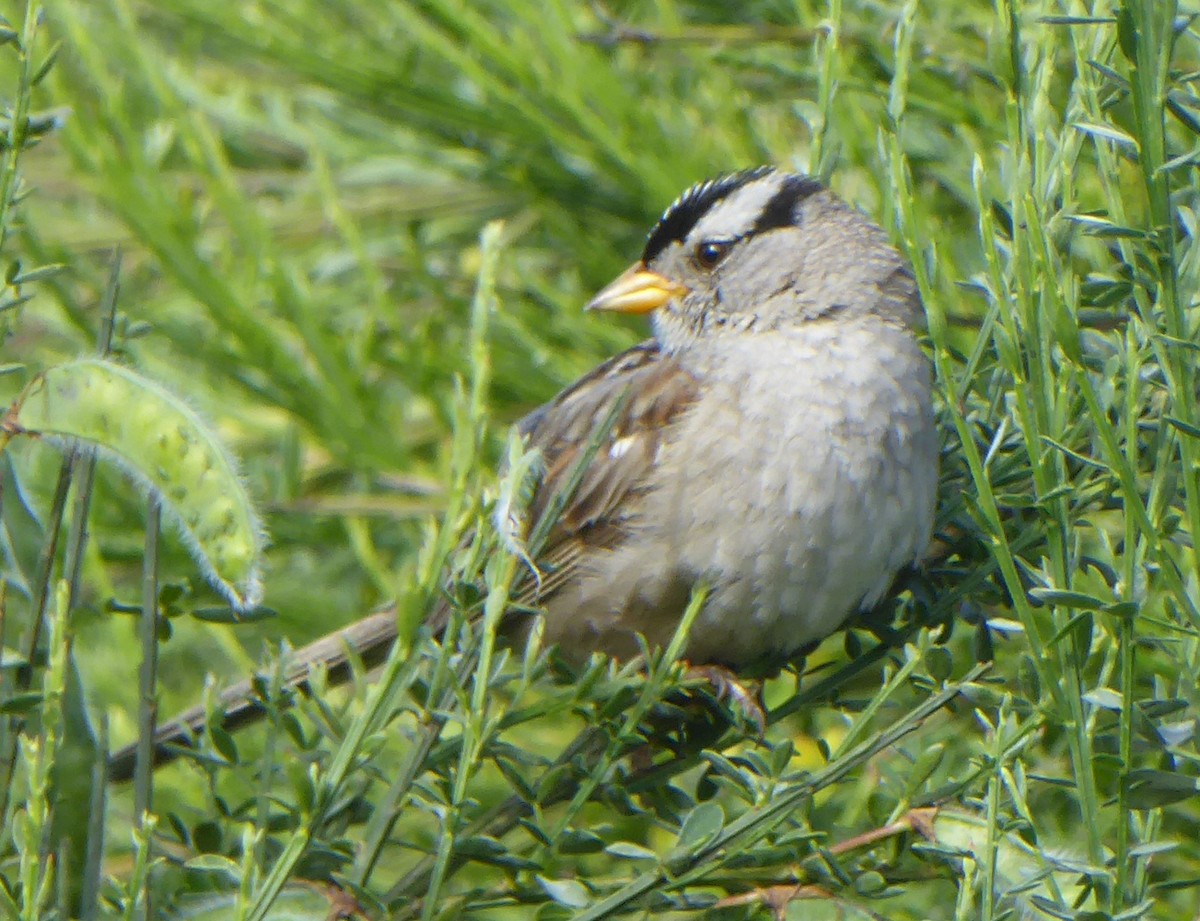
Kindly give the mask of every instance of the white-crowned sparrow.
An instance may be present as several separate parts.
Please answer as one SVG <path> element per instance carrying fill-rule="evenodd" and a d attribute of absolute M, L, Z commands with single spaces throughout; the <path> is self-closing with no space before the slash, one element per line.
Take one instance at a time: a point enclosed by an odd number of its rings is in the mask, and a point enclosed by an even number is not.
<path fill-rule="evenodd" d="M 938 445 L 930 399 L 930 370 L 913 333 L 921 309 L 910 270 L 877 226 L 807 177 L 762 168 L 725 177 L 690 188 L 664 214 L 648 239 L 642 259 L 592 299 L 589 309 L 653 313 L 654 337 L 602 365 L 523 421 L 521 428 L 546 456 L 547 472 L 535 503 L 535 517 L 613 402 L 628 390 L 629 401 L 584 477 L 549 543 L 542 565 L 550 572 L 534 600 L 545 608 L 546 639 L 574 658 L 598 649 L 621 657 L 636 653 L 638 632 L 655 645 L 669 642 L 695 581 L 707 576 L 712 591 L 689 637 L 687 660 L 741 669 L 767 659 L 780 661 L 837 629 L 849 615 L 878 603 L 899 569 L 920 557 L 930 539 L 936 491 Z"/>
<path fill-rule="evenodd" d="M 650 234 L 641 259 L 594 298 L 588 309 L 651 314 L 655 336 L 604 363 L 523 420 L 519 428 L 544 457 L 545 473 L 530 509 L 534 523 L 546 511 L 617 400 L 626 402 L 550 533 L 538 563 L 541 580 L 525 579 L 518 601 L 545 610 L 545 638 L 574 660 L 598 650 L 622 657 L 637 654 L 639 633 L 656 645 L 670 641 L 696 580 L 706 578 L 712 590 L 692 630 L 685 655 L 690 662 L 740 669 L 785 660 L 879 601 L 900 569 L 920 557 L 930 540 L 937 481 L 938 442 L 931 403 L 930 369 L 913 332 L 922 312 L 911 271 L 878 226 L 810 178 L 760 167 L 692 186 L 667 209 Z M 368 661 L 377 661 L 395 638 L 394 618 L 382 613 L 300 651 L 294 660 L 344 666 L 346 642 Z"/>

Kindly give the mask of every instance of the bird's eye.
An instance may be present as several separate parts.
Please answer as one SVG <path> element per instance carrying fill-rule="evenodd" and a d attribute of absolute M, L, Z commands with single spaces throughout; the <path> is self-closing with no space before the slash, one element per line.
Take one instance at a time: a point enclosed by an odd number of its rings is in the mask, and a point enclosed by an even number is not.
<path fill-rule="evenodd" d="M 732 245 L 732 241 L 722 240 L 706 240 L 698 244 L 695 251 L 695 260 L 700 267 L 707 270 L 714 268 L 719 261 L 725 256 Z"/>

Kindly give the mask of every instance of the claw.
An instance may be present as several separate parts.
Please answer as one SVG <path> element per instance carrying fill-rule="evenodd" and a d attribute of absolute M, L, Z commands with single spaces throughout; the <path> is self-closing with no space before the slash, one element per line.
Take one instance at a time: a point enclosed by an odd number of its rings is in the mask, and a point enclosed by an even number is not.
<path fill-rule="evenodd" d="M 761 684 L 756 683 L 750 687 L 740 681 L 729 669 L 719 665 L 688 666 L 687 676 L 708 684 L 711 688 L 715 699 L 720 703 L 726 704 L 741 721 L 753 725 L 760 739 L 766 734 L 766 714 L 760 698 L 762 688 Z"/>

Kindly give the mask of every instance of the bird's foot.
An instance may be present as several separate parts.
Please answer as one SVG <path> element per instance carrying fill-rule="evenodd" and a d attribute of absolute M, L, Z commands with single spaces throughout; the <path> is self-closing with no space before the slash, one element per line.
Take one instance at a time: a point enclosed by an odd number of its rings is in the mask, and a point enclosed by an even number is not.
<path fill-rule="evenodd" d="M 713 697 L 718 703 L 725 704 L 737 719 L 746 725 L 753 726 L 760 738 L 766 734 L 766 713 L 761 700 L 762 684 L 757 682 L 745 684 L 728 668 L 718 665 L 688 666 L 686 678 L 696 680 L 709 686 Z"/>

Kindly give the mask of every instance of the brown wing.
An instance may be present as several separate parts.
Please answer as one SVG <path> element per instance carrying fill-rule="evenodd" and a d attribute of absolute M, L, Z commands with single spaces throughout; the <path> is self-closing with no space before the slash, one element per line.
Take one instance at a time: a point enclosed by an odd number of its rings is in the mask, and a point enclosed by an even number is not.
<path fill-rule="evenodd" d="M 526 416 L 517 426 L 530 445 L 541 450 L 546 470 L 531 504 L 531 533 L 536 531 L 544 516 L 554 510 L 556 496 L 570 489 L 572 479 L 579 479 L 549 532 L 537 561 L 543 576 L 537 585 L 530 583 L 518 594 L 518 601 L 527 604 L 545 600 L 577 571 L 578 561 L 587 548 L 610 546 L 640 507 L 638 500 L 670 422 L 694 401 L 697 381 L 672 357 L 665 354 L 650 339 L 605 362 L 548 403 Z M 597 433 L 617 410 L 617 416 L 580 477 L 578 468 Z"/>

